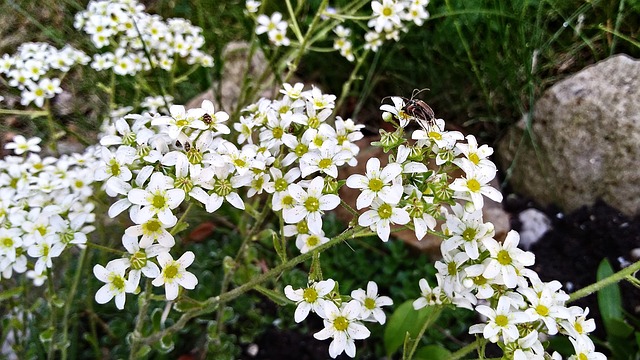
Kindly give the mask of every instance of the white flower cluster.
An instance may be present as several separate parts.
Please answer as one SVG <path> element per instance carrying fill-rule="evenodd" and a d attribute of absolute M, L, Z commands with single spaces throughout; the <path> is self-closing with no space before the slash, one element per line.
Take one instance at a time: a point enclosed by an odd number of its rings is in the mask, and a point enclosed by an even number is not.
<path fill-rule="evenodd" d="M 334 280 L 330 279 L 317 282 L 313 282 L 306 287 L 294 290 L 291 285 L 287 285 L 284 290 L 286 297 L 297 304 L 294 316 L 294 320 L 298 323 L 304 320 L 311 311 L 323 319 L 325 328 L 313 335 L 316 339 L 321 340 L 332 338 L 329 348 L 330 357 L 335 358 L 343 352 L 351 357 L 355 357 L 356 349 L 354 340 L 366 339 L 370 336 L 370 332 L 362 322 L 377 322 L 383 325 L 386 321 L 386 316 L 381 307 L 394 304 L 392 299 L 386 296 L 378 296 L 378 285 L 372 281 L 368 282 L 366 292 L 363 288 L 352 291 L 350 297 L 340 296 L 337 291 L 337 285 Z"/>
<path fill-rule="evenodd" d="M 270 17 L 263 14 L 259 15 L 256 20 L 258 24 L 255 30 L 257 35 L 267 33 L 270 42 L 276 46 L 290 46 L 290 41 L 286 35 L 288 24 L 286 20 L 282 20 L 282 14 L 279 12 L 274 12 Z M 248 2 L 246 6 L 250 6 Z"/>
<path fill-rule="evenodd" d="M 407 146 L 401 136 L 403 129 L 413 118 L 409 113 L 402 98 L 392 97 L 393 105 L 387 104 L 380 106 L 385 120 L 396 119 L 401 127 L 394 133 L 382 133 L 381 145 L 387 149 L 397 149 L 387 165 L 381 169 L 379 159 L 369 159 L 366 176 L 355 174 L 347 178 L 347 186 L 363 190 L 357 200 L 357 209 L 372 207 L 358 217 L 359 225 L 371 227 L 384 242 L 388 240 L 390 224 L 412 224 L 418 239 L 436 228 L 436 218 L 443 220 L 441 231 L 445 238 L 441 245 L 442 260 L 435 262 L 437 286 L 432 288 L 425 279 L 420 280 L 421 297 L 414 302 L 415 310 L 430 305 L 452 304 L 477 311 L 488 318 L 487 323 L 473 325 L 469 332 L 482 334 L 487 339 L 501 346 L 508 358 L 523 359 L 544 359 L 545 353 L 539 334 L 567 334 L 575 347 L 577 358 L 601 358 L 602 354 L 596 353 L 588 334 L 596 328 L 593 320 L 586 320 L 587 311 L 577 307 L 564 307 L 569 296 L 562 291 L 558 280 L 543 284 L 535 271 L 528 268 L 535 263 L 534 255 L 518 248 L 519 234 L 511 230 L 502 244 L 494 239 L 495 232 L 492 224 L 483 222 L 482 211 L 485 196 L 497 202 L 502 201 L 502 194 L 488 184 L 496 175 L 496 167 L 488 158 L 494 151 L 486 145 L 479 146 L 474 136 L 466 136 L 467 143 L 459 142 L 465 138 L 458 131 L 445 131 L 443 119 L 437 119 L 427 128 L 414 131 L 411 136 L 417 142 Z M 464 175 L 451 180 L 449 173 L 457 167 Z"/>
<path fill-rule="evenodd" d="M 284 236 L 297 236 L 296 245 L 304 253 L 328 241 L 322 230 L 322 213 L 338 206 L 340 201 L 337 195 L 337 167 L 348 163 L 354 165 L 358 148 L 353 142 L 363 137 L 354 121 L 335 118 L 335 128 L 327 123 L 333 111 L 335 96 L 321 93 L 318 88 L 303 92 L 303 84 L 285 85 L 279 100 L 263 99 L 248 108 L 234 127 L 237 132 L 235 143 L 224 138 L 232 132 L 225 123 L 230 118 L 226 112 L 216 110 L 210 101 L 205 100 L 200 108 L 187 109 L 179 105 L 171 105 L 169 115 L 128 115 L 117 120 L 111 128 L 112 132 L 102 138 L 101 162 L 95 174 L 96 180 L 104 182 L 107 194 L 120 198 L 109 208 L 109 216 L 114 217 L 128 209 L 134 225 L 126 230 L 122 240 L 129 254 L 126 259 L 118 259 L 104 267 L 97 265 L 95 275 L 109 286 L 96 294 L 96 301 L 106 302 L 115 297 L 119 308 L 124 307 L 124 294 L 135 291 L 141 274 L 153 279 L 156 286 L 165 285 L 167 300 L 176 299 L 180 285 L 191 290 L 197 283 L 197 279 L 184 269 L 193 262 L 193 254 L 188 252 L 175 262 L 168 254 L 176 242 L 170 231 L 177 223 L 175 212 L 187 197 L 200 203 L 209 213 L 218 210 L 225 202 L 236 208 L 245 210 L 244 190 L 248 198 L 261 194 L 270 194 L 272 209 L 280 214 L 287 225 L 284 230 Z M 159 262 L 162 272 L 153 263 L 154 257 Z"/>
<path fill-rule="evenodd" d="M 4 54 L 0 59 L 0 73 L 7 77 L 9 85 L 22 91 L 21 96 L 21 104 L 26 106 L 33 102 L 37 107 L 43 107 L 45 99 L 49 99 L 62 92 L 60 85 L 60 79 L 73 65 L 78 64 L 86 65 L 91 59 L 85 54 L 68 45 L 59 50 L 50 44 L 44 43 L 22 43 L 14 55 Z"/>
<path fill-rule="evenodd" d="M 204 39 L 201 33 L 202 29 L 193 25 L 187 20 L 179 18 L 164 20 L 159 16 L 146 13 L 144 5 L 140 4 L 135 0 L 94 0 L 89 2 L 86 10 L 76 14 L 74 24 L 75 28 L 83 31 L 91 36 L 91 40 L 97 48 L 111 47 L 111 51 L 95 54 L 91 66 L 98 71 L 112 69 L 117 75 L 131 75 L 157 67 L 168 71 L 172 69 L 175 60 L 181 58 L 186 59 L 187 64 L 197 64 L 207 67 L 213 66 L 213 60 L 211 56 L 204 53 L 199 49 L 204 45 Z"/>
<path fill-rule="evenodd" d="M 40 138 L 25 139 L 22 135 L 18 135 L 4 148 L 13 150 L 17 156 L 7 156 L 0 160 L 0 272 L 3 279 L 10 279 L 14 273 L 25 273 L 38 286 L 44 282 L 47 276 L 47 268 L 52 268 L 52 259 L 60 256 L 64 250 L 75 246 L 83 247 L 87 240 L 87 234 L 95 229 L 91 224 L 95 221 L 94 206 L 89 199 L 92 194 L 93 165 L 96 161 L 92 147 L 82 154 L 64 155 L 59 158 L 38 156 Z"/>

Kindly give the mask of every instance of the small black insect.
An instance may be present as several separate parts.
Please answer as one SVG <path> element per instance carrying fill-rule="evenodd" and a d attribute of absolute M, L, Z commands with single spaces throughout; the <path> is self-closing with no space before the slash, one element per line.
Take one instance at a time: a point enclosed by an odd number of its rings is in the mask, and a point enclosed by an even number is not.
<path fill-rule="evenodd" d="M 210 114 L 206 113 L 202 116 L 202 120 L 205 124 L 209 125 L 211 124 L 213 120 Z"/>
<path fill-rule="evenodd" d="M 421 90 L 415 89 L 413 91 L 410 99 L 401 96 L 405 103 L 402 109 L 403 112 L 412 118 L 421 126 L 424 131 L 429 132 L 431 128 L 437 125 L 435 119 L 435 115 L 433 110 L 427 103 L 422 100 L 414 98 L 424 90 L 430 90 L 426 88 Z"/>

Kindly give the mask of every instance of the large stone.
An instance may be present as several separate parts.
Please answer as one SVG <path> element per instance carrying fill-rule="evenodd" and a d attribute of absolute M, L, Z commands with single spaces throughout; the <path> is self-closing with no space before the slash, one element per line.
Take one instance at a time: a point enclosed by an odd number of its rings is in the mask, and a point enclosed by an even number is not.
<path fill-rule="evenodd" d="M 512 127 L 498 145 L 498 162 L 509 175 L 508 180 L 516 192 L 530 197 L 543 205 L 554 204 L 566 211 L 572 211 L 584 205 L 591 205 L 599 198 L 628 215 L 637 215 L 640 210 L 640 170 L 638 164 L 640 157 L 640 61 L 624 55 L 617 55 L 595 64 L 556 84 L 546 91 L 536 103 L 532 118 L 524 117 L 517 125 Z"/>

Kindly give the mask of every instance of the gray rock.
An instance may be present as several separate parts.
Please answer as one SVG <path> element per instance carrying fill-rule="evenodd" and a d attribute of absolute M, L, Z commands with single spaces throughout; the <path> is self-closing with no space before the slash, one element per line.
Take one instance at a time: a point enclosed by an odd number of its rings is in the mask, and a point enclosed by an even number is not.
<path fill-rule="evenodd" d="M 637 215 L 640 211 L 640 170 L 638 163 L 640 156 L 640 62 L 625 55 L 617 55 L 595 64 L 556 84 L 546 91 L 536 104 L 532 119 L 525 117 L 508 131 L 497 147 L 498 163 L 507 171 L 508 181 L 517 192 L 530 197 L 543 205 L 556 204 L 566 211 L 572 211 L 584 205 L 591 205 L 599 198 L 628 215 Z"/>

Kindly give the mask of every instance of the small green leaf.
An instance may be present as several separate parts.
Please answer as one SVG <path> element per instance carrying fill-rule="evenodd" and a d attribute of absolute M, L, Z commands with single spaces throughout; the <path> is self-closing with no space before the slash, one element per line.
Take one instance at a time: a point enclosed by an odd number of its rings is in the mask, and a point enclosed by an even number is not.
<path fill-rule="evenodd" d="M 162 337 L 159 343 L 160 345 L 159 352 L 166 354 L 170 352 L 174 349 L 175 346 L 172 335 L 167 335 L 163 337 Z"/>
<path fill-rule="evenodd" d="M 153 331 L 156 332 L 160 331 L 162 328 L 162 309 L 158 308 L 157 308 L 155 309 L 154 309 L 151 316 Z"/>
<path fill-rule="evenodd" d="M 55 307 L 60 308 L 64 307 L 65 303 L 65 300 L 64 300 L 59 297 L 55 295 L 54 295 L 51 300 L 51 302 Z"/>
<path fill-rule="evenodd" d="M 179 312 L 187 312 L 192 310 L 201 308 L 201 305 L 197 302 L 192 300 L 186 299 L 182 299 L 174 303 L 173 308 L 175 310 Z"/>
<path fill-rule="evenodd" d="M 445 360 L 450 358 L 451 352 L 445 348 L 437 345 L 428 345 L 421 348 L 416 351 L 414 359 L 417 360 Z"/>
<path fill-rule="evenodd" d="M 281 292 L 273 291 L 275 290 L 268 289 L 262 286 L 256 285 L 255 290 L 259 292 L 271 300 L 278 305 L 283 306 L 289 304 L 290 302 Z"/>
<path fill-rule="evenodd" d="M 388 355 L 390 356 L 398 350 L 403 344 L 407 335 L 412 339 L 415 339 L 424 323 L 427 319 L 438 308 L 429 306 L 417 311 L 413 309 L 412 300 L 409 300 L 399 306 L 390 317 L 385 329 L 384 336 L 384 344 Z"/>
<path fill-rule="evenodd" d="M 46 344 L 51 341 L 54 335 L 55 329 L 51 327 L 46 330 L 40 333 L 39 337 L 40 341 L 44 344 Z"/>
<path fill-rule="evenodd" d="M 287 258 L 286 249 L 284 245 L 284 241 L 282 241 L 276 232 L 270 229 L 273 245 L 275 250 L 280 259 L 283 263 L 287 261 Z"/>
<path fill-rule="evenodd" d="M 607 323 L 614 319 L 623 320 L 621 293 L 618 284 L 612 284 L 598 291 L 597 296 L 598 302 L 598 306 L 608 332 L 613 331 L 607 325 Z M 597 280 L 599 281 L 608 277 L 614 274 L 614 272 L 608 260 L 605 257 L 601 262 L 597 270 Z"/>
<path fill-rule="evenodd" d="M 634 329 L 632 326 L 620 319 L 608 319 L 604 321 L 604 323 L 607 330 L 607 335 L 616 337 L 625 338 L 629 337 L 633 333 Z"/>
<path fill-rule="evenodd" d="M 151 351 L 152 350 L 150 346 L 148 345 L 144 345 L 137 351 L 136 356 L 136 358 L 139 359 L 145 358 Z"/>
<path fill-rule="evenodd" d="M 8 299 L 14 297 L 19 296 L 23 291 L 24 287 L 20 285 L 20 287 L 13 288 L 0 292 L 0 302 Z"/>

